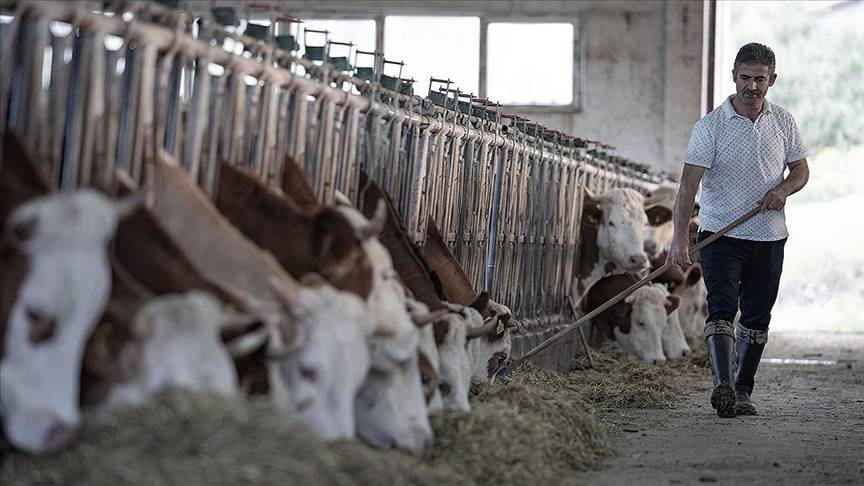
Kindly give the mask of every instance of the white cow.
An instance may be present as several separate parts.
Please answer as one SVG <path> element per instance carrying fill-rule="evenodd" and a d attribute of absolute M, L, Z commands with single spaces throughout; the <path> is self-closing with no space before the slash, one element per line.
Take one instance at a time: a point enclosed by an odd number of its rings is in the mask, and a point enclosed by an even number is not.
<path fill-rule="evenodd" d="M 484 320 L 482 329 L 469 333 L 474 338 L 469 340 L 467 346 L 470 361 L 472 365 L 472 373 L 474 377 L 487 381 L 509 357 L 512 349 L 512 330 L 517 326 L 509 307 L 490 300 L 488 304 L 488 309 L 492 315 Z"/>
<path fill-rule="evenodd" d="M 646 198 L 644 204 L 645 211 L 648 217 L 648 224 L 645 228 L 644 235 L 644 248 L 650 260 L 663 252 L 668 250 L 673 234 L 673 225 L 672 216 L 675 198 L 677 193 L 675 189 L 667 186 L 661 186 Z"/>
<path fill-rule="evenodd" d="M 623 273 L 641 273 L 648 269 L 649 261 L 644 249 L 643 235 L 648 220 L 644 208 L 644 197 L 638 192 L 629 188 L 617 188 L 609 191 L 597 199 L 586 190 L 583 206 L 583 227 L 592 229 L 586 234 L 580 248 L 579 264 L 573 284 L 574 300 L 578 303 L 588 288 L 605 275 Z"/>
<path fill-rule="evenodd" d="M 668 317 L 675 309 L 678 300 L 668 294 L 668 290 L 660 284 L 650 284 L 636 290 L 626 298 L 592 320 L 591 341 L 596 345 L 608 339 L 615 340 L 623 349 L 644 362 L 658 364 L 666 362 L 662 337 L 668 322 Z M 628 274 L 607 276 L 597 282 L 588 291 L 583 301 L 582 310 L 587 313 L 595 309 L 637 281 L 637 277 Z"/>
<path fill-rule="evenodd" d="M 5 229 L 7 238 L 29 257 L 30 268 L 21 286 L 8 320 L 2 360 L 0 364 L 0 412 L 7 437 L 14 446 L 32 454 L 49 453 L 61 449 L 72 440 L 80 424 L 79 384 L 85 344 L 108 300 L 111 288 L 111 276 L 106 248 L 115 231 L 119 217 L 135 208 L 140 202 L 132 199 L 114 202 L 94 190 L 82 189 L 78 191 L 38 198 L 17 208 L 10 216 Z"/>
<path fill-rule="evenodd" d="M 370 372 L 371 356 L 367 342 L 375 327 L 375 321 L 365 302 L 354 294 L 338 290 L 314 274 L 307 274 L 301 281 L 304 285 L 291 281 L 270 281 L 277 295 L 285 304 L 286 319 L 276 326 L 270 340 L 268 371 L 272 397 L 277 404 L 294 412 L 295 416 L 318 436 L 326 440 L 355 437 L 358 427 L 354 414 L 355 396 Z"/>
<path fill-rule="evenodd" d="M 372 360 L 371 370 L 357 397 L 355 405 L 358 433 L 373 446 L 385 449 L 397 447 L 421 454 L 431 449 L 433 437 L 418 361 L 418 351 L 420 343 L 420 332 L 407 311 L 407 295 L 395 269 L 389 253 L 376 236 L 383 228 L 387 217 L 385 201 L 380 201 L 371 222 L 353 207 L 343 204 L 338 207 L 355 229 L 373 268 L 373 284 L 367 302 L 377 324 L 370 341 Z"/>
<path fill-rule="evenodd" d="M 136 373 L 128 381 L 114 385 L 105 400 L 99 403 L 96 409 L 89 411 L 96 415 L 120 407 L 141 405 L 149 402 L 156 393 L 167 387 L 175 387 L 198 390 L 207 390 L 226 396 L 234 396 L 237 391 L 237 373 L 231 358 L 220 338 L 220 328 L 223 321 L 222 304 L 210 294 L 200 291 L 190 291 L 181 295 L 172 294 L 151 299 L 138 310 L 131 325 L 132 334 L 138 343 L 126 349 L 135 356 L 121 356 L 120 361 L 131 361 Z"/>

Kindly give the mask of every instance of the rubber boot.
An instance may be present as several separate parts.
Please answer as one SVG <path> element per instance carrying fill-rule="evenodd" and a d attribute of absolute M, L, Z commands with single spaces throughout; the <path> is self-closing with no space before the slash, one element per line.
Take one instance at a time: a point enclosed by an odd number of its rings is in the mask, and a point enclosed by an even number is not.
<path fill-rule="evenodd" d="M 706 323 L 704 332 L 706 344 L 713 375 L 714 389 L 711 396 L 712 407 L 716 410 L 719 417 L 728 418 L 736 418 L 736 399 L 733 387 L 733 373 L 735 338 L 732 324 L 727 321 L 717 320 Z"/>
<path fill-rule="evenodd" d="M 734 387 L 736 396 L 736 413 L 740 415 L 756 415 L 757 411 L 750 398 L 754 385 L 754 378 L 767 340 L 768 330 L 754 330 L 743 327 L 739 324 L 737 331 L 736 343 L 737 353 L 737 368 Z"/>

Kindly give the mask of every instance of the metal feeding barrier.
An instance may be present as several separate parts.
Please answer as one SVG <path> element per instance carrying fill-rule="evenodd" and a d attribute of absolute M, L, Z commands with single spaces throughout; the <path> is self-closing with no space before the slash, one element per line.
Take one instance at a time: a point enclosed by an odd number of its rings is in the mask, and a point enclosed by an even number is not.
<path fill-rule="evenodd" d="M 582 197 L 586 188 L 599 193 L 618 186 L 650 191 L 663 181 L 645 166 L 604 153 L 610 147 L 573 137 L 501 111 L 501 105 L 458 90 L 450 80 L 433 78 L 426 99 L 412 95 L 411 81 L 403 78 L 404 63 L 386 60 L 382 53 L 357 50 L 351 42 L 331 41 L 327 32 L 303 27 L 302 34 L 324 36 L 324 42 L 306 46 L 306 59 L 297 55 L 300 21 L 264 4 L 254 6 L 271 14 L 270 26 L 248 23 L 242 33 L 236 11 L 228 7 L 214 8 L 209 16 L 199 17 L 150 2 L 105 1 L 98 13 L 78 2 L 18 2 L 12 22 L 0 24 L 5 56 L 0 57 L 0 129 L 13 128 L 47 164 L 53 185 L 66 190 L 88 184 L 113 193 L 118 171 L 140 186 L 149 184 L 148 163 L 162 149 L 172 155 L 211 198 L 217 185 L 220 160 L 251 169 L 272 186 L 281 187 L 283 158 L 290 155 L 303 166 L 318 197 L 331 203 L 337 190 L 356 203 L 360 169 L 372 175 L 391 197 L 413 242 L 424 243 L 427 219 L 433 220 L 476 288 L 489 290 L 493 299 L 509 306 L 521 320 L 566 313 L 578 244 Z M 358 65 L 360 55 L 372 57 L 371 64 Z"/>

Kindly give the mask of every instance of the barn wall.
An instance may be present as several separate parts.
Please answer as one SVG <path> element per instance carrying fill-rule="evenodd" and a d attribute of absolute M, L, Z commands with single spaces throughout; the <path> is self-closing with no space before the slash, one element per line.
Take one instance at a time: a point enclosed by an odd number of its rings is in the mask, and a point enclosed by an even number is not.
<path fill-rule="evenodd" d="M 703 1 L 644 2 L 640 1 L 465 1 L 291 0 L 271 3 L 284 7 L 287 12 L 300 17 L 371 17 L 387 15 L 478 15 L 499 20 L 508 18 L 557 20 L 578 19 L 584 32 L 586 58 L 584 64 L 583 104 L 581 112 L 522 109 L 521 113 L 548 126 L 580 136 L 615 144 L 620 155 L 649 163 L 658 168 L 678 172 L 691 128 L 700 115 Z M 213 4 L 209 1 L 198 2 L 198 8 L 207 9 Z M 195 1 L 186 3 L 195 9 Z"/>

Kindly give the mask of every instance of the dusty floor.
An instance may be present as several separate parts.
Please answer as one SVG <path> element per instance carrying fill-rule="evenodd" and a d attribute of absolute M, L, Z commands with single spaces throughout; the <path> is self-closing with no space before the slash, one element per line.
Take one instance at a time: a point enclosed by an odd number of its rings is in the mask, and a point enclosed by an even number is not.
<path fill-rule="evenodd" d="M 837 364 L 782 364 L 763 361 L 757 376 L 757 390 L 753 399 L 760 415 L 730 419 L 719 419 L 708 402 L 710 378 L 694 384 L 692 393 L 681 406 L 673 410 L 617 410 L 604 413 L 602 419 L 607 425 L 613 454 L 604 470 L 578 475 L 573 483 L 599 485 L 666 484 L 800 484 L 805 485 L 864 484 L 864 333 L 795 332 L 772 333 L 764 357 L 831 361 L 836 360 Z"/>

